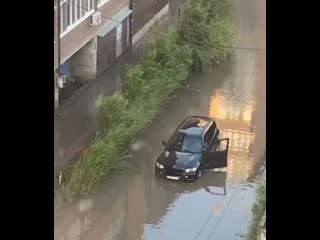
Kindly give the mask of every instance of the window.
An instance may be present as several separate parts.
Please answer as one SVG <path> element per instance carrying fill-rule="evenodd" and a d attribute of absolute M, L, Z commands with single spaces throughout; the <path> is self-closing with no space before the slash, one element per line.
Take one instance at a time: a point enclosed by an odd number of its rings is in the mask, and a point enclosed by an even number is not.
<path fill-rule="evenodd" d="M 60 33 L 62 38 L 65 35 L 72 29 L 80 23 L 91 15 L 94 11 L 94 0 L 61 0 L 60 5 L 60 26 L 61 31 Z"/>
<path fill-rule="evenodd" d="M 170 151 L 176 151 L 190 153 L 200 153 L 202 148 L 201 140 L 201 136 L 192 134 L 188 134 L 181 132 L 177 132 L 172 138 L 169 143 L 168 146 L 169 146 L 168 149 Z"/>
<path fill-rule="evenodd" d="M 216 131 L 216 128 L 214 124 L 209 128 L 209 129 L 206 134 L 205 137 L 206 142 L 209 144 L 212 140 L 215 135 Z"/>

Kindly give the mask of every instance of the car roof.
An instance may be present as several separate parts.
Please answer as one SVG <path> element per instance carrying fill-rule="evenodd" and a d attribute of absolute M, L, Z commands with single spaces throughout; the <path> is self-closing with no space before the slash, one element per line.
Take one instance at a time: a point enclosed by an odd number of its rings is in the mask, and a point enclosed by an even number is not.
<path fill-rule="evenodd" d="M 190 116 L 184 120 L 178 129 L 178 131 L 184 130 L 182 131 L 185 132 L 189 134 L 198 135 L 200 135 L 204 133 L 211 125 L 214 120 L 207 117 L 195 116 Z"/>

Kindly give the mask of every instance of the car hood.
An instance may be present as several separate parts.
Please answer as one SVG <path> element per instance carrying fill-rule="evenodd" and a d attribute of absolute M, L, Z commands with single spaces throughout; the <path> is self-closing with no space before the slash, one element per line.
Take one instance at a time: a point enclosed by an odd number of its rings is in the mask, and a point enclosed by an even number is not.
<path fill-rule="evenodd" d="M 197 153 L 187 153 L 172 151 L 166 151 L 165 153 L 161 154 L 159 161 L 160 163 L 169 168 L 183 169 L 190 168 L 198 167 L 200 161 L 199 161 L 201 157 L 201 154 Z"/>

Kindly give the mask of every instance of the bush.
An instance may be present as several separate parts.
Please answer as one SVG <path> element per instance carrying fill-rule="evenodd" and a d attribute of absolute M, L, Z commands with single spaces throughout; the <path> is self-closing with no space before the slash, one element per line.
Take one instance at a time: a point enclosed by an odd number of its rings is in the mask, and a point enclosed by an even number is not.
<path fill-rule="evenodd" d="M 266 185 L 265 183 L 259 186 L 257 193 L 257 198 L 256 202 L 253 207 L 252 212 L 253 210 L 253 219 L 250 227 L 248 232 L 245 237 L 246 240 L 255 240 L 257 235 L 258 227 L 260 221 L 266 209 Z"/>
<path fill-rule="evenodd" d="M 171 30 L 168 34 L 155 38 L 149 43 L 147 52 L 145 57 L 140 64 L 130 68 L 126 75 L 126 82 L 122 91 L 123 95 L 131 101 L 135 101 L 136 97 L 148 98 L 152 95 L 163 94 L 168 93 L 177 86 L 176 85 L 185 79 L 189 73 L 189 68 L 192 63 L 191 50 L 188 46 L 182 46 L 178 44 L 178 35 L 176 30 Z"/>
<path fill-rule="evenodd" d="M 192 2 L 186 8 L 183 15 L 183 19 L 178 29 L 181 44 L 190 46 L 193 50 L 192 54 L 193 58 L 193 71 L 208 71 L 213 64 L 218 64 L 225 60 L 231 53 L 236 31 L 230 15 L 222 15 L 226 13 L 226 9 L 230 9 L 227 4 L 228 0 L 201 0 L 203 1 Z"/>
<path fill-rule="evenodd" d="M 100 106 L 98 112 L 98 120 L 100 132 L 106 129 L 110 129 L 114 126 L 125 121 L 127 113 L 128 107 L 128 100 L 124 98 L 124 96 L 119 93 L 117 93 L 113 95 L 108 97 L 102 97 L 101 100 Z"/>
<path fill-rule="evenodd" d="M 208 9 L 208 18 L 213 20 L 224 19 L 232 19 L 233 13 L 233 0 L 202 0 L 204 7 Z"/>
<path fill-rule="evenodd" d="M 122 91 L 124 98 L 131 100 L 134 100 L 137 96 L 141 96 L 142 95 L 144 91 L 143 87 L 145 86 L 146 80 L 143 76 L 144 71 L 143 70 L 141 65 L 140 64 L 129 68 L 129 69 L 126 74 L 126 81 L 123 87 Z"/>

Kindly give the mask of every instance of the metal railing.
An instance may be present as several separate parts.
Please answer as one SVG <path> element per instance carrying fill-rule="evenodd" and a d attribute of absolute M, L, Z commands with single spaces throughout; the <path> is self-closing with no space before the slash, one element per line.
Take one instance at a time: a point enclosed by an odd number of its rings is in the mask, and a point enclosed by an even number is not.
<path fill-rule="evenodd" d="M 60 27 L 60 37 L 62 37 L 72 30 L 74 28 L 84 20 L 90 16 L 95 10 L 95 1 L 93 0 L 60 0 L 60 17 L 59 21 Z"/>

